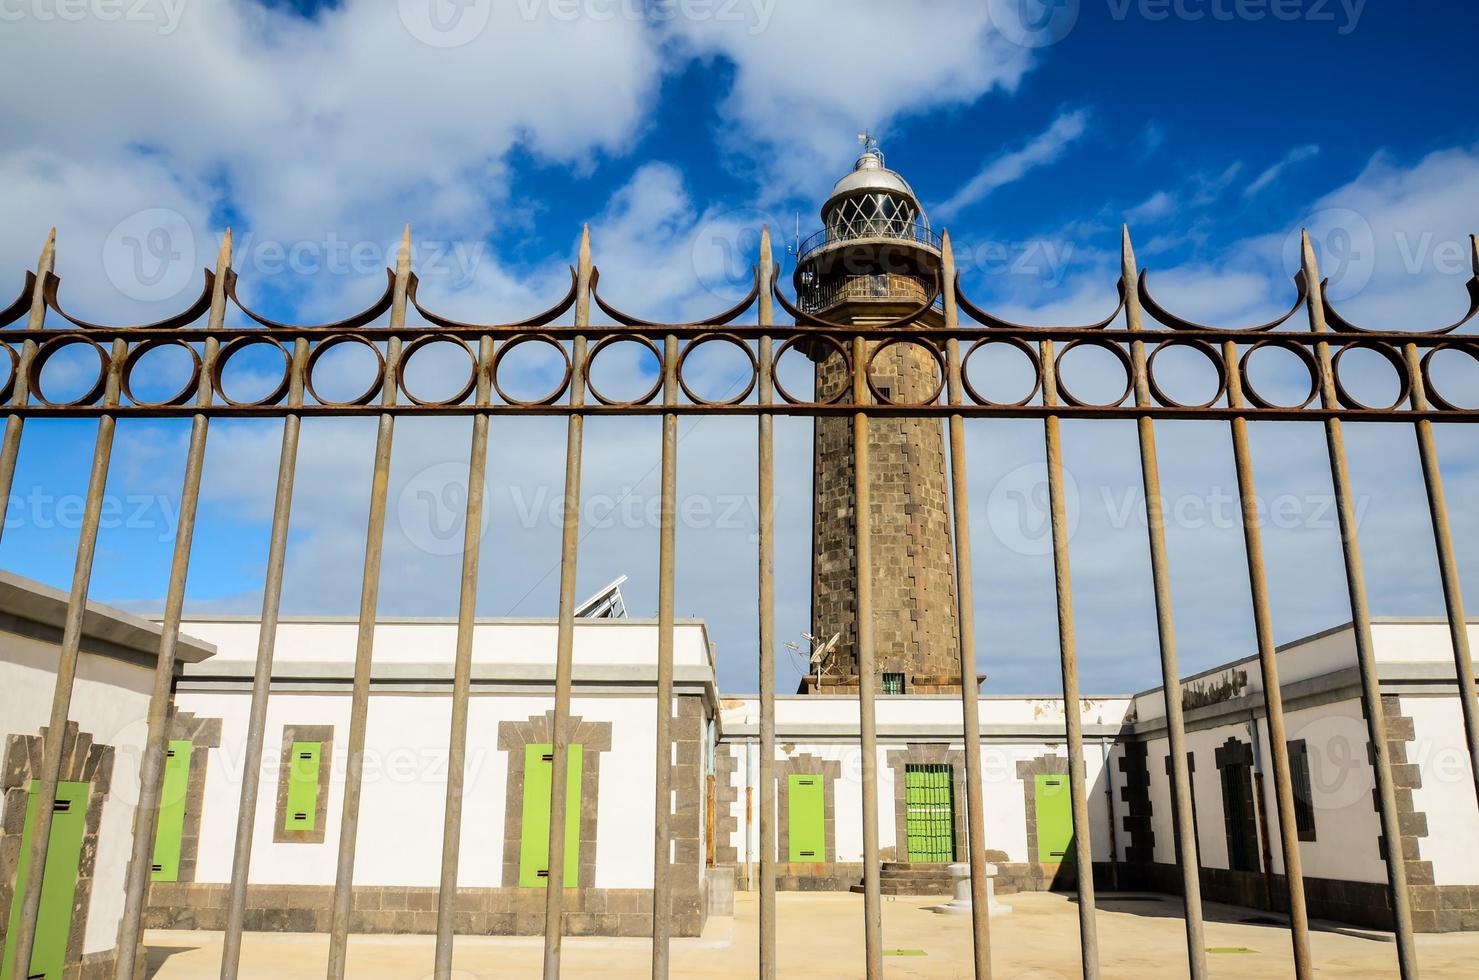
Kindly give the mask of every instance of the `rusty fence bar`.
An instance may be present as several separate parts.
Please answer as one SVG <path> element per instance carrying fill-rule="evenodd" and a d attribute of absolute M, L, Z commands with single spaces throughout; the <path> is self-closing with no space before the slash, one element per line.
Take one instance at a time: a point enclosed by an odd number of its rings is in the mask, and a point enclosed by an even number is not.
<path fill-rule="evenodd" d="M 352 915 L 354 871 L 361 802 L 369 701 L 395 419 L 391 413 L 382 414 L 378 422 L 365 547 L 348 742 L 335 886 L 332 901 L 327 980 L 343 980 L 346 974 L 347 948 Z M 395 405 L 402 346 L 394 331 L 404 329 L 411 259 L 410 228 L 408 224 L 398 253 L 390 327 L 392 333 L 387 341 L 381 402 L 386 408 Z"/>
<path fill-rule="evenodd" d="M 472 421 L 454 665 L 442 847 L 437 904 L 437 922 L 433 976 L 438 980 L 451 980 L 460 851 L 473 636 L 475 624 L 487 459 L 489 418 L 479 413 Z M 480 338 L 477 360 L 476 400 L 482 405 L 491 399 L 491 368 L 495 343 L 489 335 Z"/>
<path fill-rule="evenodd" d="M 83 626 L 116 427 L 116 417 L 106 413 L 99 418 L 66 615 L 47 732 L 43 745 L 42 770 L 36 791 L 39 802 L 35 814 L 25 882 L 17 881 L 13 901 L 20 900 L 19 932 L 9 940 L 14 943 L 14 980 L 27 980 L 37 931 L 44 876 L 53 820 L 53 805 L 60 777 L 64 743 L 80 654 Z M 106 368 L 105 407 L 119 404 L 123 363 L 129 351 L 125 340 L 114 341 Z"/>
<path fill-rule="evenodd" d="M 136 953 L 142 934 L 142 921 L 149 891 L 172 706 L 176 654 L 202 477 L 209 422 L 205 415 L 194 416 L 187 453 L 173 555 L 148 712 L 146 743 L 140 765 L 138 804 L 134 814 L 132 847 L 125 888 L 125 906 L 120 926 L 114 980 L 133 980 L 138 964 Z M 232 260 L 232 234 L 227 229 L 220 248 L 208 322 L 217 330 L 224 323 L 227 299 L 223 285 Z M 209 378 L 220 348 L 217 340 L 206 340 L 196 394 L 196 406 L 209 405 L 214 394 Z"/>
<path fill-rule="evenodd" d="M 1455 673 L 1476 796 L 1479 799 L 1479 706 L 1476 702 L 1476 684 L 1462 591 L 1441 470 L 1431 420 L 1421 419 L 1415 423 L 1415 431 L 1437 551 L 1440 574 L 1455 665 Z M 1404 349 L 1404 356 L 1412 380 L 1411 403 L 1414 410 L 1425 411 L 1428 406 L 1425 382 L 1416 345 L 1408 344 Z M 1479 241 L 1474 244 L 1475 273 L 1479 276 Z"/>
<path fill-rule="evenodd" d="M 1290 770 L 1283 703 L 1264 554 L 1256 486 L 1246 418 L 1235 417 L 1230 424 L 1256 638 L 1275 779 L 1276 805 L 1290 910 L 1290 933 L 1296 976 L 1302 979 L 1314 975 L 1309 947 L 1308 916 Z M 1227 373 L 1227 396 L 1230 407 L 1239 408 L 1246 404 L 1240 370 Z M 1237 344 L 1227 340 L 1223 350 L 1230 363 L 1237 364 Z"/>
<path fill-rule="evenodd" d="M 863 809 L 862 820 L 864 863 L 864 921 L 866 977 L 871 980 L 882 976 L 882 912 L 878 812 L 877 740 L 875 706 L 875 637 L 872 596 L 871 478 L 868 414 L 859 410 L 852 416 L 852 432 L 856 573 L 855 620 L 858 650 L 861 770 Z M 861 335 L 852 341 L 852 392 L 855 405 L 867 405 L 867 342 Z"/>
<path fill-rule="evenodd" d="M 1148 415 L 1136 420 L 1147 523 L 1169 751 L 1174 839 L 1179 848 L 1184 917 L 1189 974 L 1194 980 L 1207 978 L 1207 965 L 1200 883 L 1200 858 L 1193 807 L 1193 792 L 1187 757 L 1187 745 L 1169 560 L 1166 543 L 1164 507 L 1154 423 Z M 1123 230 L 1121 271 L 1127 327 L 1133 336 L 1143 330 L 1142 311 L 1137 288 L 1136 262 L 1127 225 Z M 1151 405 L 1146 349 L 1143 340 L 1135 339 L 1131 344 L 1136 405 Z"/>
<path fill-rule="evenodd" d="M 242 780 L 221 967 L 221 980 L 235 980 L 239 974 L 242 938 L 269 699 L 302 417 L 291 413 L 284 418 L 278 474 L 263 597 L 263 607 L 250 704 L 245 757 L 242 770 Z M 307 339 L 296 340 L 290 373 L 289 405 L 302 405 L 306 363 L 309 349 Z"/>
<path fill-rule="evenodd" d="M 665 415 L 662 423 L 658 630 L 654 850 L 653 930 L 652 980 L 664 980 L 668 977 L 672 915 L 671 822 L 673 812 L 672 771 L 674 766 L 672 732 L 674 677 L 674 628 L 678 415 L 671 413 Z M 677 337 L 670 335 L 665 339 L 663 363 L 663 404 L 674 405 L 678 399 L 677 368 L 679 349 Z"/>
<path fill-rule="evenodd" d="M 1063 471 L 1060 418 L 1050 414 L 1045 421 L 1045 452 L 1048 477 L 1060 649 L 1078 894 L 1082 973 L 1085 980 L 1098 980 L 1100 974 L 1091 843 L 1089 828 L 1075 626 L 1074 621 L 1069 539 Z M 1052 340 L 1041 342 L 1041 363 L 1044 404 L 1051 408 L 1058 404 L 1060 393 Z"/>
<path fill-rule="evenodd" d="M 1420 975 L 1412 926 L 1410 900 L 1382 698 L 1372 641 L 1370 615 L 1342 425 L 1338 416 L 1325 420 L 1327 447 L 1340 529 L 1356 650 L 1374 772 L 1400 972 L 1403 980 L 1414 980 Z M 1318 335 L 1328 335 L 1323 290 L 1313 249 L 1306 231 L 1302 241 L 1302 264 L 1309 291 L 1307 307 L 1312 331 Z M 1335 370 L 1328 344 L 1322 340 L 1316 347 L 1321 402 L 1327 409 L 1340 405 L 1335 384 Z"/>
<path fill-rule="evenodd" d="M 983 777 L 981 750 L 979 687 L 976 678 L 975 631 L 967 457 L 963 417 L 957 413 L 949 417 L 951 499 L 956 575 L 959 657 L 967 802 L 967 846 L 971 880 L 973 957 L 976 980 L 991 980 L 991 958 L 987 859 L 986 855 Z M 958 309 L 954 285 L 956 269 L 952 243 L 947 230 L 942 237 L 945 324 L 952 330 L 958 327 Z M 958 406 L 963 400 L 963 381 L 959 340 L 952 337 L 947 343 L 946 377 L 949 403 Z"/>
<path fill-rule="evenodd" d="M 758 779 L 759 783 L 759 826 L 758 841 L 760 857 L 759 934 L 759 980 L 775 980 L 777 973 L 776 946 L 776 876 L 775 699 L 774 416 L 763 414 L 758 419 L 758 648 L 760 718 Z M 774 401 L 773 361 L 774 353 L 772 337 L 763 334 L 759 341 L 759 403 L 770 404 Z M 759 277 L 761 284 L 772 282 L 774 267 L 768 226 L 762 228 Z M 762 328 L 773 325 L 775 303 L 768 289 L 761 289 L 758 316 Z"/>
<path fill-rule="evenodd" d="M 568 800 L 567 779 L 573 673 L 573 653 L 583 449 L 583 415 L 575 414 L 568 419 L 565 467 L 565 505 L 562 515 L 562 542 L 554 706 L 552 721 L 552 770 L 545 906 L 543 976 L 547 980 L 560 976 L 564 928 L 564 861 Z M 576 313 L 575 321 L 578 326 L 588 325 L 592 268 L 589 227 L 583 227 L 578 259 Z M 576 406 L 584 405 L 588 363 L 585 337 L 577 336 L 573 343 L 569 397 Z"/>

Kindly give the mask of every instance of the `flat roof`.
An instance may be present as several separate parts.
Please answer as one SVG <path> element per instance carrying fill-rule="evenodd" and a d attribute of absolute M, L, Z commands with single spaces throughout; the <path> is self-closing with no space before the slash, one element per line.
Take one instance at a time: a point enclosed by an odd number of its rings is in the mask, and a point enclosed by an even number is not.
<path fill-rule="evenodd" d="M 26 631 L 52 642 L 59 642 L 66 623 L 69 595 L 63 591 L 4 570 L 0 570 L 0 626 L 12 632 L 27 623 L 39 628 Z M 83 620 L 82 650 L 91 653 L 157 659 L 163 631 L 159 623 L 91 600 L 86 604 Z M 213 656 L 217 650 L 214 645 L 181 633 L 176 648 L 177 659 L 184 663 L 199 663 Z"/>

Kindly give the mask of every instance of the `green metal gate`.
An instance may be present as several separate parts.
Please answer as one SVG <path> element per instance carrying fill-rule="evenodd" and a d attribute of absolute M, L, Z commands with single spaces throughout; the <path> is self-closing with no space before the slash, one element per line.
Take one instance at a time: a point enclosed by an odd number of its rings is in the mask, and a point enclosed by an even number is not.
<path fill-rule="evenodd" d="M 909 765 L 905 767 L 907 859 L 912 862 L 950 862 L 955 860 L 953 770 L 949 764 Z"/>

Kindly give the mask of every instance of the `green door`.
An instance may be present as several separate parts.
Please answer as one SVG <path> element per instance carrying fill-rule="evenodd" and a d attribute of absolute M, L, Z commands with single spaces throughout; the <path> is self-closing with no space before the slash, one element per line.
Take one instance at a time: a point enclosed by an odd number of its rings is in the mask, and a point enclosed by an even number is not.
<path fill-rule="evenodd" d="M 549 744 L 528 744 L 525 749 L 524 787 L 520 851 L 519 887 L 546 887 L 549 870 L 550 798 L 553 774 L 553 746 Z M 578 879 L 583 747 L 578 744 L 568 745 L 563 887 L 578 887 Z"/>
<path fill-rule="evenodd" d="M 788 817 L 789 861 L 793 863 L 817 863 L 826 861 L 825 832 L 825 802 L 823 776 L 817 774 L 790 774 L 788 782 Z"/>
<path fill-rule="evenodd" d="M 313 831 L 316 827 L 316 811 L 318 807 L 320 770 L 323 743 L 319 741 L 294 741 L 291 746 L 289 777 L 284 828 L 288 831 Z"/>
<path fill-rule="evenodd" d="M 169 742 L 161 792 L 151 881 L 178 882 L 180 859 L 193 746 L 190 740 L 174 740 Z"/>
<path fill-rule="evenodd" d="M 955 859 L 953 805 L 953 768 L 945 763 L 907 766 L 905 772 L 906 804 L 907 858 L 911 862 L 950 862 Z"/>
<path fill-rule="evenodd" d="M 1039 775 L 1035 776 L 1035 806 L 1037 822 L 1038 852 L 1038 863 L 1057 863 L 1074 860 L 1072 810 L 1069 777 L 1062 775 Z"/>
<path fill-rule="evenodd" d="M 54 803 L 51 833 L 45 864 L 40 912 L 28 977 L 32 980 L 62 980 L 71 924 L 91 783 L 62 782 L 58 784 Z M 32 780 L 23 832 L 17 877 L 6 936 L 17 934 L 21 907 L 20 891 L 29 871 L 29 856 L 38 803 L 37 782 Z M 1 977 L 11 978 L 13 967 L 13 947 L 7 942 Z"/>

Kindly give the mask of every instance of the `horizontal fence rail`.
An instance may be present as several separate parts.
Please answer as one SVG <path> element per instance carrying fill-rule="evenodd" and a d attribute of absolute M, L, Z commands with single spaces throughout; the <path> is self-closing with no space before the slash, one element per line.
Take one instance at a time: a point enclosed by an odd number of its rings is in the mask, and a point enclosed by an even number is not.
<path fill-rule="evenodd" d="M 796 306 L 781 289 L 767 229 L 763 229 L 752 289 L 734 308 L 690 324 L 659 324 L 627 316 L 600 296 L 587 229 L 566 296 L 545 312 L 516 323 L 480 325 L 452 321 L 421 306 L 407 233 L 382 297 L 365 310 L 331 325 L 282 324 L 251 310 L 238 297 L 229 234 L 197 300 L 179 315 L 141 326 L 94 325 L 65 313 L 53 234 L 19 296 L 0 311 L 0 400 L 8 417 L 0 446 L 0 503 L 9 503 L 25 420 L 47 416 L 100 419 L 39 781 L 42 798 L 56 790 L 116 422 L 128 418 L 192 418 L 183 500 L 149 712 L 115 977 L 134 980 L 139 963 L 171 692 L 209 420 L 278 417 L 285 419 L 252 691 L 221 977 L 237 977 L 301 421 L 310 417 L 375 416 L 381 422 L 374 458 L 327 977 L 348 976 L 358 815 L 394 422 L 400 416 L 473 416 L 433 977 L 453 977 L 466 756 L 484 477 L 492 415 L 567 416 L 566 498 L 579 502 L 584 419 L 603 415 L 662 415 L 662 506 L 659 544 L 652 977 L 669 975 L 674 823 L 698 818 L 672 810 L 671 761 L 678 417 L 698 414 L 756 415 L 758 434 L 759 976 L 784 973 L 776 951 L 774 419 L 777 416 L 848 419 L 853 508 L 863 816 L 863 942 L 856 967 L 871 979 L 884 974 L 872 585 L 870 424 L 899 416 L 948 420 L 949 494 L 965 748 L 966 852 L 971 874 L 974 977 L 992 976 L 968 505 L 965 424 L 971 418 L 1042 418 L 1051 507 L 1060 658 L 1076 861 L 1082 974 L 1095 979 L 1100 969 L 1066 512 L 1062 423 L 1073 419 L 1136 419 L 1165 695 L 1174 841 L 1180 856 L 1187 960 L 1191 976 L 1208 975 L 1172 592 L 1155 436 L 1156 419 L 1224 420 L 1230 423 L 1271 752 L 1295 976 L 1313 973 L 1270 603 L 1247 422 L 1270 419 L 1321 422 L 1338 506 L 1375 794 L 1384 839 L 1400 838 L 1394 787 L 1342 423 L 1414 424 L 1462 697 L 1463 724 L 1479 795 L 1479 720 L 1455 554 L 1432 423 L 1479 421 L 1479 392 L 1443 391 L 1432 366 L 1442 353 L 1479 360 L 1479 339 L 1461 330 L 1479 315 L 1479 243 L 1467 316 L 1445 328 L 1374 332 L 1346 320 L 1324 295 L 1323 283 L 1307 237 L 1287 314 L 1243 330 L 1211 327 L 1172 314 L 1153 294 L 1125 233 L 1117 306 L 1100 323 L 1076 326 L 1022 326 L 996 317 L 960 290 L 949 233 L 939 238 L 941 272 L 930 295 L 909 314 L 876 328 L 829 322 Z M 551 741 L 554 773 L 562 772 L 569 747 L 579 506 L 566 507 L 560 557 L 559 615 Z M 21 926 L 14 937 L 15 977 L 26 978 L 35 940 L 51 808 L 40 807 L 25 881 L 15 883 Z M 915 347 L 938 381 L 920 402 L 898 400 L 873 370 L 880 354 L 899 347 Z M 1388 890 L 1401 977 L 1418 976 L 1404 858 L 1387 847 Z M 592 378 L 603 351 L 635 343 L 651 358 L 637 395 L 612 398 Z M 1177 401 L 1156 359 L 1173 348 L 1199 356 L 1213 376 L 1213 390 L 1203 402 Z M 367 350 L 373 363 L 361 390 L 344 400 L 321 397 L 325 379 L 315 374 L 332 350 Z M 543 976 L 558 977 L 567 912 L 561 861 L 553 860 L 545 899 Z M 995 398 L 985 380 L 972 379 L 972 359 L 1004 348 L 1024 359 L 1030 391 Z M 738 354 L 740 376 L 722 397 L 705 397 L 685 367 L 710 345 Z M 418 396 L 407 372 L 437 347 L 465 360 L 443 398 Z M 1364 404 L 1345 358 L 1359 350 L 1386 363 L 1391 404 Z M 233 399 L 227 370 L 255 356 L 276 361 L 280 374 L 254 399 Z M 1289 404 L 1256 386 L 1252 364 L 1272 349 L 1298 368 Z M 167 347 L 185 352 L 178 388 L 157 401 L 134 396 L 156 381 L 147 355 Z M 58 358 L 97 360 L 70 399 L 47 394 L 47 366 Z M 529 381 L 514 356 L 533 350 L 557 363 L 544 393 L 510 394 L 516 381 Z M 1096 375 L 1114 397 L 1097 403 L 1076 392 L 1075 350 L 1099 350 Z M 841 366 L 830 398 L 799 389 L 797 374 L 829 360 Z M 549 854 L 562 848 L 566 799 L 564 778 L 552 778 Z M 592 303 L 612 320 L 609 326 L 590 323 Z M 796 323 L 775 323 L 776 304 Z M 737 323 L 753 307 L 759 322 Z"/>

